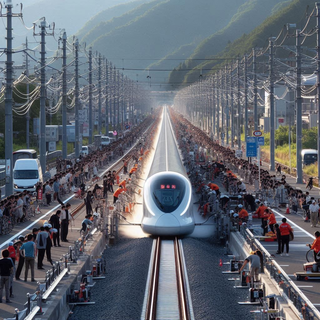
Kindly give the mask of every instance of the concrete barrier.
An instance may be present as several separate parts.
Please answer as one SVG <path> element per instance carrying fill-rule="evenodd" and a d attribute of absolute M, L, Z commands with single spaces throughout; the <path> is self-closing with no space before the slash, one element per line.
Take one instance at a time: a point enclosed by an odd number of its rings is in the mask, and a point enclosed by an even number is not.
<path fill-rule="evenodd" d="M 267 274 L 261 273 L 260 277 L 265 289 L 265 296 L 272 295 L 270 294 L 275 294 L 279 305 L 279 308 L 287 320 L 296 320 L 301 319 L 298 311 L 289 299 L 284 296 L 282 291 L 273 279 L 271 279 Z M 249 245 L 242 236 L 239 232 L 231 232 L 230 237 L 229 244 L 229 248 L 234 256 L 239 257 L 240 260 L 244 260 L 250 253 L 251 249 Z"/>
<path fill-rule="evenodd" d="M 77 277 L 86 273 L 86 270 L 90 269 L 91 260 L 91 256 L 94 257 L 100 256 L 106 247 L 106 237 L 102 233 L 93 235 L 93 240 L 87 241 L 84 254 L 77 262 L 77 264 L 70 264 L 70 272 L 67 276 L 63 278 L 57 288 L 56 292 L 53 292 L 50 296 L 42 306 L 43 315 L 36 316 L 37 319 L 55 320 L 57 319 L 62 320 L 68 318 L 70 311 L 69 306 L 67 302 L 67 296 L 70 292 L 70 288 L 74 286 L 77 281 Z"/>

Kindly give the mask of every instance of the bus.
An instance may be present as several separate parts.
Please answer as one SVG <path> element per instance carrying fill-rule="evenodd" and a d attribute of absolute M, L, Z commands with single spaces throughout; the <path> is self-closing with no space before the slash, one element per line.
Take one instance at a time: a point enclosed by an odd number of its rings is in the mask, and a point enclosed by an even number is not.
<path fill-rule="evenodd" d="M 312 164 L 318 161 L 317 160 L 318 151 L 314 149 L 304 149 L 301 151 L 302 159 L 303 166 Z"/>
<path fill-rule="evenodd" d="M 21 159 L 37 159 L 37 151 L 33 149 L 21 149 L 14 152 L 13 153 L 13 167 L 12 165 L 13 169 L 16 161 L 16 160 Z"/>

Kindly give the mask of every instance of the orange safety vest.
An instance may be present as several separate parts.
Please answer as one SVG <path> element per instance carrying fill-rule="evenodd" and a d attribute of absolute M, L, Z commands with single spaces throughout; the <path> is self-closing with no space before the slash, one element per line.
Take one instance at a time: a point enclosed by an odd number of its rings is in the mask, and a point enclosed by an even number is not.
<path fill-rule="evenodd" d="M 264 212 L 267 208 L 266 206 L 262 205 L 263 206 L 259 206 L 255 213 L 259 215 L 258 216 L 259 218 L 263 218 L 264 216 Z"/>
<path fill-rule="evenodd" d="M 114 193 L 114 197 L 118 198 L 121 193 L 126 191 L 126 189 L 124 188 L 118 188 Z"/>
<path fill-rule="evenodd" d="M 282 223 L 279 227 L 281 235 L 282 236 L 291 234 L 289 233 L 293 231 L 292 230 L 291 226 L 287 223 Z"/>
<path fill-rule="evenodd" d="M 239 217 L 240 219 L 244 219 L 244 218 L 248 217 L 248 212 L 244 209 L 242 209 L 239 213 Z"/>
<path fill-rule="evenodd" d="M 215 191 L 219 190 L 219 186 L 213 183 L 209 183 L 208 185 L 210 188 L 210 189 Z"/>
<path fill-rule="evenodd" d="M 118 184 L 120 185 L 118 186 L 123 186 L 125 189 L 126 185 L 126 180 L 124 180 Z"/>
<path fill-rule="evenodd" d="M 317 253 L 320 251 L 320 237 L 317 237 L 313 242 L 311 248 L 313 250 Z"/>
<path fill-rule="evenodd" d="M 276 224 L 277 222 L 275 216 L 273 212 L 271 212 L 268 218 L 269 222 L 269 224 Z"/>

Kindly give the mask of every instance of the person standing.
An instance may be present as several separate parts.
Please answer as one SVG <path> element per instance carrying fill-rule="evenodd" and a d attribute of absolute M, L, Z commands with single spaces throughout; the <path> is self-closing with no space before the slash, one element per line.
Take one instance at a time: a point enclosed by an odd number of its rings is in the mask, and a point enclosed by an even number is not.
<path fill-rule="evenodd" d="M 277 254 L 281 254 L 282 250 L 281 232 L 280 231 L 279 225 L 277 223 L 274 225 L 276 236 L 277 234 L 278 249 L 276 253 Z"/>
<path fill-rule="evenodd" d="M 52 182 L 48 182 L 47 184 L 46 182 L 45 189 L 45 193 L 47 204 L 48 205 L 50 205 L 51 201 L 51 195 L 53 191 L 52 188 Z"/>
<path fill-rule="evenodd" d="M 270 228 L 270 229 L 274 234 L 274 226 L 276 223 L 276 219 L 274 213 L 270 210 L 268 209 L 267 208 L 265 212 L 267 212 L 268 214 L 268 224 Z M 268 212 L 266 211 L 268 210 Z"/>
<path fill-rule="evenodd" d="M 40 227 L 40 231 L 37 235 L 36 242 L 38 253 L 38 269 L 40 270 L 44 270 L 43 265 L 43 261 L 46 249 L 47 243 L 48 233 L 46 232 L 44 226 Z"/>
<path fill-rule="evenodd" d="M 2 304 L 2 296 L 3 290 L 5 287 L 6 303 L 11 303 L 9 295 L 10 279 L 10 277 L 13 272 L 13 265 L 12 261 L 9 257 L 9 251 L 6 249 L 2 251 L 2 257 L 3 257 L 0 261 L 0 288 L 1 296 L 0 301 Z"/>
<path fill-rule="evenodd" d="M 67 237 L 68 233 L 68 229 L 69 223 L 72 217 L 71 216 L 69 212 L 68 208 L 70 208 L 70 204 L 65 205 L 67 206 L 62 206 L 61 219 L 61 241 L 64 242 L 68 242 Z"/>
<path fill-rule="evenodd" d="M 33 236 L 32 234 L 28 234 L 27 238 L 27 242 L 23 243 L 23 244 L 20 249 L 20 254 L 24 256 L 25 258 L 25 276 L 24 281 L 26 282 L 27 281 L 29 266 L 31 270 L 31 281 L 35 283 L 34 274 L 34 270 L 35 258 L 37 254 L 37 251 L 35 243 L 33 241 Z"/>
<path fill-rule="evenodd" d="M 53 234 L 53 241 L 55 248 L 58 244 L 58 247 L 61 247 L 60 242 L 60 222 L 61 210 L 57 210 L 57 212 L 53 215 L 50 217 L 49 221 L 53 228 L 54 228 L 58 231 L 54 233 Z"/>
<path fill-rule="evenodd" d="M 311 221 L 311 227 L 316 227 L 318 220 L 319 206 L 314 199 L 312 202 L 309 206 L 310 215 Z"/>
<path fill-rule="evenodd" d="M 105 175 L 104 174 L 103 181 L 103 197 L 106 199 L 107 198 L 108 184 L 107 176 Z"/>
<path fill-rule="evenodd" d="M 86 209 L 86 215 L 88 215 L 92 213 L 92 209 L 93 197 L 92 192 L 93 191 L 89 190 L 85 199 Z"/>
<path fill-rule="evenodd" d="M 22 236 L 20 236 L 19 235 L 17 244 L 18 248 L 19 260 L 17 268 L 15 275 L 16 280 L 21 280 L 20 277 L 23 266 L 25 261 L 25 257 L 24 256 L 21 252 L 21 247 L 25 241 L 25 238 Z M 19 246 L 19 242 L 21 243 L 20 248 Z"/>
<path fill-rule="evenodd" d="M 263 234 L 264 237 L 265 234 L 266 222 L 264 213 L 267 208 L 267 206 L 265 206 L 263 202 L 261 202 L 259 207 L 257 209 L 255 213 L 256 214 L 259 216 L 257 217 L 261 219 L 261 226 Z"/>
<path fill-rule="evenodd" d="M 280 229 L 282 246 L 281 251 L 281 256 L 283 255 L 284 249 L 284 245 L 286 245 L 286 256 L 289 256 L 289 249 L 290 233 L 294 232 L 293 231 L 291 227 L 287 222 L 287 220 L 288 219 L 284 218 L 282 219 L 282 223 L 279 228 Z"/>
<path fill-rule="evenodd" d="M 51 238 L 51 228 L 52 226 L 50 224 L 44 227 L 45 231 L 48 233 L 46 245 L 46 252 L 47 260 L 52 266 L 53 264 L 51 256 L 52 241 Z"/>

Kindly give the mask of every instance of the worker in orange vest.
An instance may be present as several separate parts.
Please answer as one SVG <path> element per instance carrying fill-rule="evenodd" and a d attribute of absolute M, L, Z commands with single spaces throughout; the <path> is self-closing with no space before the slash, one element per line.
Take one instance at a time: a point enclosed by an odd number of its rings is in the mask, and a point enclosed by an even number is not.
<path fill-rule="evenodd" d="M 266 210 L 265 212 L 268 213 L 268 224 L 270 228 L 271 231 L 274 232 L 274 226 L 277 222 L 274 214 L 271 210 L 267 209 Z"/>
<path fill-rule="evenodd" d="M 219 186 L 213 183 L 209 183 L 208 185 L 212 191 L 213 190 L 216 191 L 217 197 L 219 195 L 220 191 L 219 190 Z"/>
<path fill-rule="evenodd" d="M 248 220 L 248 216 L 249 216 L 247 211 L 244 209 L 242 204 L 239 204 L 238 207 L 240 210 L 238 214 L 239 215 L 239 219 L 243 222 L 247 222 Z"/>
<path fill-rule="evenodd" d="M 121 187 L 126 188 L 126 179 L 125 179 L 119 183 L 119 186 L 123 186 Z"/>
<path fill-rule="evenodd" d="M 135 171 L 136 173 L 137 168 L 135 167 L 134 167 L 130 170 L 129 175 L 130 178 L 131 176 Z"/>
<path fill-rule="evenodd" d="M 117 202 L 119 196 L 121 193 L 126 191 L 128 189 L 121 187 L 123 186 L 119 186 L 119 188 L 115 191 L 113 195 L 114 195 L 114 202 L 112 203 L 116 203 L 116 200 Z"/>
<path fill-rule="evenodd" d="M 315 262 L 319 262 L 320 260 L 320 256 L 319 258 L 318 254 L 320 251 L 320 232 L 318 231 L 317 230 L 314 234 L 316 238 L 313 242 L 311 246 L 309 243 L 308 247 L 309 246 L 311 250 L 314 250 L 314 258 Z"/>
<path fill-rule="evenodd" d="M 289 249 L 290 233 L 293 233 L 293 231 L 291 227 L 287 222 L 287 220 L 288 219 L 284 218 L 282 219 L 282 223 L 279 228 L 280 229 L 282 244 L 281 256 L 283 254 L 284 250 L 284 245 L 286 245 L 286 256 L 289 256 Z"/>
<path fill-rule="evenodd" d="M 256 211 L 255 214 L 258 214 L 258 218 L 262 219 L 261 220 L 261 226 L 263 230 L 263 234 L 264 236 L 266 232 L 265 231 L 267 224 L 267 219 L 266 221 L 264 213 L 267 208 L 267 205 L 266 207 L 262 201 L 260 204 L 260 205 Z"/>

